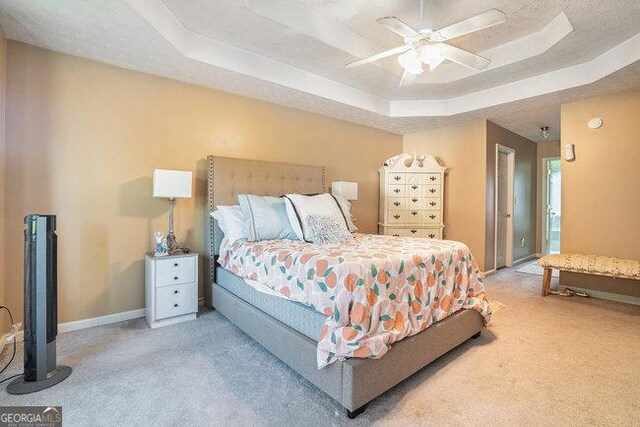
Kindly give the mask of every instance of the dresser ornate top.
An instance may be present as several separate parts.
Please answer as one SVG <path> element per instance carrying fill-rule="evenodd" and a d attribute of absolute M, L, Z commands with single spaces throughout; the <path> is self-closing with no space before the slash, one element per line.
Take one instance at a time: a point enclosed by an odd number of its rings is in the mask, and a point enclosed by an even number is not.
<path fill-rule="evenodd" d="M 403 237 L 414 237 L 442 239 L 444 226 L 443 217 L 444 189 L 444 178 L 446 167 L 441 165 L 434 156 L 428 155 L 416 157 L 406 154 L 401 154 L 386 161 L 384 166 L 379 169 L 380 181 L 379 234 Z"/>

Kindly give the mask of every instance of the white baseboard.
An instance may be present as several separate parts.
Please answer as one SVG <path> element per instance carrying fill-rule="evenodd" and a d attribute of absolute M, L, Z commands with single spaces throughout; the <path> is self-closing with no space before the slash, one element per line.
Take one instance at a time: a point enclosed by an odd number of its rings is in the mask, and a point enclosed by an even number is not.
<path fill-rule="evenodd" d="M 111 324 L 139 318 L 145 317 L 146 312 L 144 308 L 97 317 L 75 321 L 62 323 L 58 324 L 58 333 L 64 333 L 84 329 Z M 21 329 L 16 335 L 16 341 L 23 341 L 24 332 Z"/>

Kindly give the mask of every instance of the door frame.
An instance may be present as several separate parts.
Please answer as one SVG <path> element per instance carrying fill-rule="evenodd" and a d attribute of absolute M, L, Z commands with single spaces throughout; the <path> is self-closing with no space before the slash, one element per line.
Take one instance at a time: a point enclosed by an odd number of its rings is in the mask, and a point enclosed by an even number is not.
<path fill-rule="evenodd" d="M 555 160 L 561 160 L 561 156 L 551 156 L 542 158 L 542 164 L 541 191 L 541 213 L 542 217 L 541 228 L 541 250 L 542 254 L 548 254 L 548 243 L 546 238 L 547 226 L 547 195 L 548 165 L 548 161 Z"/>
<path fill-rule="evenodd" d="M 500 144 L 496 144 L 495 159 L 494 196 L 494 271 L 497 270 L 498 227 L 498 184 L 499 152 L 507 154 L 507 224 L 506 237 L 505 260 L 505 267 L 513 267 L 513 244 L 514 238 L 513 234 L 514 222 L 514 191 L 515 169 L 515 158 L 516 150 Z"/>

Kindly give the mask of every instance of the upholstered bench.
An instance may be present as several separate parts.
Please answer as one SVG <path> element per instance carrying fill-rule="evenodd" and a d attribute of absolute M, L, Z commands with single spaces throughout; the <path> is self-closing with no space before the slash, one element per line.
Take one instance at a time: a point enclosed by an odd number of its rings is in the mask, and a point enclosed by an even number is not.
<path fill-rule="evenodd" d="M 552 269 L 563 271 L 596 275 L 617 278 L 640 280 L 640 260 L 621 259 L 612 257 L 589 255 L 567 254 L 552 254 L 542 257 L 537 263 L 544 268 L 544 272 L 542 284 L 541 295 L 546 296 L 548 292 L 550 285 L 552 273 Z"/>

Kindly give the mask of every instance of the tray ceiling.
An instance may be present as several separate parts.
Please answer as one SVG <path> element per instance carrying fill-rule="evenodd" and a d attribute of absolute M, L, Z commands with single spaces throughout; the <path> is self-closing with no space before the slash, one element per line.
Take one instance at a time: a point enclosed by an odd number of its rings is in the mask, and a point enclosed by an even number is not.
<path fill-rule="evenodd" d="M 538 126 L 549 125 L 558 135 L 560 102 L 610 91 L 640 88 L 637 66 L 640 55 L 640 3 L 636 0 L 602 1 L 514 0 L 433 0 L 425 2 L 424 23 L 421 19 L 418 0 L 189 0 L 61 0 L 54 2 L 0 0 L 0 22 L 9 38 L 66 53 L 312 111 L 405 134 L 478 116 L 487 118 L 536 141 Z M 432 73 L 426 72 L 411 86 L 398 88 L 401 70 L 394 58 L 345 71 L 345 63 L 402 44 L 402 39 L 375 22 L 378 17 L 395 15 L 417 29 L 438 29 L 492 8 L 501 9 L 508 18 L 504 24 L 452 40 L 452 45 L 484 54 L 495 62 L 484 72 L 472 72 L 456 64 L 446 63 Z M 522 118 L 512 112 L 522 111 Z"/>

